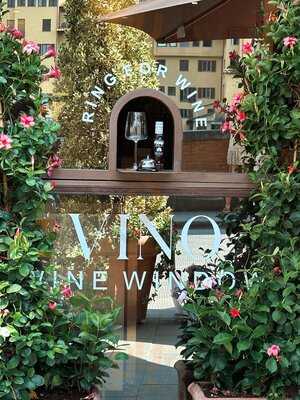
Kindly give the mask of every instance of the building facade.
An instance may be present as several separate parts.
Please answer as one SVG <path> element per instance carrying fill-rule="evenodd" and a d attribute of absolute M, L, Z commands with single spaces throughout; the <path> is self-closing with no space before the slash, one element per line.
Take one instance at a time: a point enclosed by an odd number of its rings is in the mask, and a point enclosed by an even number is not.
<path fill-rule="evenodd" d="M 37 42 L 40 47 L 40 51 L 41 55 L 45 54 L 49 47 L 55 47 L 57 50 L 63 39 L 64 28 L 65 28 L 63 17 L 63 0 L 8 0 L 7 5 L 9 11 L 5 16 L 5 21 L 9 28 L 17 28 L 22 32 L 26 40 L 31 40 Z M 43 87 L 44 91 L 50 93 L 52 92 L 52 82 L 44 82 Z M 44 60 L 47 66 L 53 65 L 53 60 Z"/>
<path fill-rule="evenodd" d="M 214 129 L 214 126 L 210 126 L 214 119 L 213 101 L 226 97 L 230 99 L 237 90 L 238 83 L 234 79 L 229 67 L 230 61 L 228 56 L 229 52 L 234 50 L 239 53 L 241 51 L 242 41 L 238 39 L 231 39 L 227 40 L 199 41 L 166 44 L 153 42 L 153 50 L 157 63 L 163 65 L 168 69 L 164 77 L 160 76 L 160 90 L 171 97 L 180 110 L 185 131 L 195 131 L 203 129 Z M 23 32 L 25 39 L 36 41 L 39 45 L 42 56 L 50 46 L 58 49 L 64 38 L 64 33 L 66 26 L 64 15 L 64 0 L 8 0 L 7 6 L 9 11 L 5 16 L 7 25 L 11 28 L 16 28 Z M 50 81 L 43 83 L 43 91 L 52 94 L 54 84 Z M 202 102 L 203 110 L 193 113 L 193 104 Z M 46 66 L 53 65 L 53 60 L 45 60 Z M 185 90 L 181 90 L 184 79 L 187 86 Z"/>
<path fill-rule="evenodd" d="M 185 131 L 203 129 L 201 116 L 209 121 L 213 111 L 213 101 L 221 99 L 225 97 L 230 99 L 237 90 L 238 83 L 233 79 L 233 75 L 230 69 L 229 51 L 235 51 L 240 54 L 241 44 L 241 40 L 237 39 L 229 39 L 227 40 L 199 41 L 194 42 L 172 43 L 168 44 L 160 43 L 154 43 L 154 55 L 158 64 L 162 64 L 166 66 L 168 72 L 165 77 L 160 77 L 160 90 L 172 98 L 180 110 L 183 120 Z M 179 77 L 185 78 L 190 84 L 188 88 L 184 90 L 180 90 L 180 85 L 176 85 Z M 202 101 L 204 109 L 197 113 L 193 113 L 193 103 L 196 101 Z M 197 92 L 193 97 L 188 98 L 189 94 Z"/>

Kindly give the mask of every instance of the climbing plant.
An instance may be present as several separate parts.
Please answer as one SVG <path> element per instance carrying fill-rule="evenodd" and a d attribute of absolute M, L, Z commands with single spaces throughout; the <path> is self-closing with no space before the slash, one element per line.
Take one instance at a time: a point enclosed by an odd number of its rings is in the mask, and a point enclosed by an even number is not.
<path fill-rule="evenodd" d="M 230 54 L 233 69 L 240 82 L 240 90 L 229 104 L 223 102 L 216 104 L 217 109 L 225 113 L 225 121 L 221 130 L 234 136 L 236 142 L 243 146 L 245 168 L 256 187 L 251 196 L 233 212 L 226 215 L 225 220 L 234 249 L 228 257 L 240 277 L 239 287 L 231 290 L 213 284 L 208 296 L 202 296 L 191 290 L 185 307 L 191 317 L 183 332 L 181 343 L 184 347 L 183 355 L 189 360 L 197 381 L 211 381 L 213 393 L 228 396 L 234 394 L 264 396 L 274 399 L 283 398 L 287 395 L 297 399 L 300 382 L 300 238 L 300 176 L 298 156 L 300 133 L 300 6 L 299 1 L 285 0 L 269 1 L 272 9 L 262 33 L 263 38 L 245 42 L 242 57 L 234 52 Z"/>
<path fill-rule="evenodd" d="M 59 125 L 48 116 L 40 86 L 42 80 L 60 77 L 60 70 L 55 66 L 48 70 L 42 63 L 43 59 L 57 55 L 53 47 L 41 58 L 39 54 L 39 47 L 35 42 L 23 40 L 23 34 L 16 29 L 10 29 L 0 21 L 0 228 L 0 398 L 7 400 L 28 399 L 35 396 L 34 391 L 44 388 L 51 390 L 57 387 L 66 389 L 74 387 L 81 391 L 90 391 L 95 383 L 102 383 L 107 374 L 106 370 L 115 365 L 113 358 L 106 356 L 107 349 L 113 354 L 119 339 L 114 331 L 114 323 L 120 311 L 112 306 L 99 308 L 99 299 L 88 300 L 82 295 L 74 296 L 72 289 L 67 283 L 52 289 L 47 277 L 55 272 L 50 260 L 58 226 L 53 222 L 45 231 L 43 222 L 46 204 L 53 200 L 54 183 L 44 178 L 51 176 L 53 169 L 61 165 L 61 160 L 55 153 L 59 140 Z M 2 2 L 0 2 L 0 16 L 4 15 Z"/>

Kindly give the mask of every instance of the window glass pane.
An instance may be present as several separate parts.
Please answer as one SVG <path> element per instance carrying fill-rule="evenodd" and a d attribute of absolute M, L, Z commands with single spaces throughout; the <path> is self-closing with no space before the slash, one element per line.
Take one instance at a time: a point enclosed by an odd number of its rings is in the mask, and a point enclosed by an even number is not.
<path fill-rule="evenodd" d="M 36 0 L 27 0 L 27 3 L 28 7 L 35 7 L 36 5 Z"/>
<path fill-rule="evenodd" d="M 189 69 L 189 60 L 180 60 L 179 70 L 182 71 L 188 71 Z"/>
<path fill-rule="evenodd" d="M 49 49 L 50 48 L 55 48 L 55 44 L 39 44 L 40 50 L 40 55 L 44 55 Z"/>
<path fill-rule="evenodd" d="M 15 20 L 7 20 L 7 25 L 9 29 L 13 29 L 15 26 Z"/>
<path fill-rule="evenodd" d="M 18 30 L 20 30 L 23 34 L 25 37 L 25 19 L 18 19 Z"/>
<path fill-rule="evenodd" d="M 204 40 L 203 43 L 203 47 L 212 47 L 212 40 Z"/>
<path fill-rule="evenodd" d="M 171 96 L 176 96 L 176 87 L 168 87 L 168 95 Z"/>
<path fill-rule="evenodd" d="M 47 0 L 38 0 L 38 6 L 41 7 L 47 7 Z"/>
<path fill-rule="evenodd" d="M 42 31 L 45 32 L 50 32 L 51 30 L 51 19 L 43 19 L 42 22 Z"/>
<path fill-rule="evenodd" d="M 232 41 L 232 45 L 239 45 L 240 43 L 240 39 L 236 38 L 233 38 Z"/>
<path fill-rule="evenodd" d="M 25 7 L 26 3 L 25 4 L 25 0 L 18 0 L 17 2 L 17 6 L 20 7 Z"/>
<path fill-rule="evenodd" d="M 57 0 L 49 0 L 49 7 L 57 7 L 58 3 Z"/>
<path fill-rule="evenodd" d="M 223 196 L 210 198 L 173 196 L 169 197 L 108 196 L 60 196 L 50 213 L 40 222 L 50 230 L 54 229 L 59 232 L 55 245 L 55 255 L 51 261 L 58 267 L 57 276 L 49 277 L 51 285 L 59 285 L 69 278 L 74 293 L 82 293 L 89 298 L 96 296 L 100 299 L 108 296 L 113 298 L 115 306 L 122 307 L 117 323 L 121 326 L 118 332 L 124 345 L 124 350 L 129 356 L 128 360 L 119 362 L 119 369 L 111 370 L 112 375 L 104 385 L 103 399 L 136 398 L 136 392 L 141 393 L 141 399 L 178 399 L 178 378 L 173 367 L 176 360 L 181 359 L 180 350 L 175 348 L 182 318 L 182 308 L 178 300 L 183 287 L 199 283 L 195 272 L 208 273 L 206 264 L 211 263 L 210 269 L 218 267 L 231 251 L 230 239 L 226 234 L 226 227 L 221 221 L 220 214 L 226 205 Z M 171 248 L 171 261 L 162 251 L 144 225 L 140 226 L 138 217 L 142 213 L 146 215 L 163 237 L 168 247 L 170 243 L 170 214 L 174 214 L 173 223 L 174 238 Z M 208 219 L 200 217 L 195 220 L 185 236 L 190 252 L 186 251 L 180 238 L 184 227 L 192 218 L 203 215 L 214 220 L 220 229 L 222 244 L 210 261 L 204 258 L 204 251 L 212 252 L 213 241 L 217 236 Z M 128 260 L 119 260 L 120 244 L 118 236 L 120 229 L 120 213 L 131 213 L 128 223 Z M 238 199 L 234 198 L 229 201 L 233 210 L 238 204 Z M 160 272 L 161 279 L 157 280 L 155 273 L 152 286 L 153 271 Z M 158 222 L 162 217 L 165 223 L 160 229 Z M 108 302 L 102 304 L 104 308 L 111 306 Z M 234 277 L 230 276 L 230 284 L 234 284 Z M 148 302 L 149 297 L 155 296 L 154 300 Z M 231 262 L 226 272 L 232 270 Z M 140 252 L 144 260 L 138 260 Z M 143 240 L 138 241 L 140 234 Z"/>
<path fill-rule="evenodd" d="M 186 48 L 184 47 L 190 47 L 190 42 L 180 42 L 180 47 Z"/>
<path fill-rule="evenodd" d="M 7 7 L 10 8 L 15 8 L 15 0 L 8 0 L 7 3 Z"/>
<path fill-rule="evenodd" d="M 157 61 L 156 61 L 158 65 L 166 65 L 166 60 L 164 59 L 157 59 Z"/>

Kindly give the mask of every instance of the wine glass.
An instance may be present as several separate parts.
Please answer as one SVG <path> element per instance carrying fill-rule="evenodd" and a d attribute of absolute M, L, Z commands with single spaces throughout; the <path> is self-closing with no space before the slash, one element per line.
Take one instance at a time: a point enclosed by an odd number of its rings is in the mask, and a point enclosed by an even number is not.
<path fill-rule="evenodd" d="M 138 142 L 142 140 L 146 140 L 148 137 L 147 129 L 146 114 L 145 112 L 134 112 L 130 111 L 127 115 L 126 124 L 125 135 L 126 139 L 133 141 L 135 145 L 133 170 L 138 170 L 137 153 L 137 148 Z"/>

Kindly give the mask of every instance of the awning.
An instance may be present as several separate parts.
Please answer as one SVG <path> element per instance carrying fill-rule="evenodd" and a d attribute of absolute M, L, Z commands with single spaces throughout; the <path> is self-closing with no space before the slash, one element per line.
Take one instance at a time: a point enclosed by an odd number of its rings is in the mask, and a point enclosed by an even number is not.
<path fill-rule="evenodd" d="M 187 0 L 149 0 L 141 3 L 107 15 L 101 18 L 100 21 L 114 23 L 133 27 L 141 30 L 147 33 L 158 42 L 175 42 L 235 38 L 249 38 L 257 36 L 257 28 L 263 24 L 263 15 L 261 5 L 261 0 L 201 0 L 197 1 Z"/>

